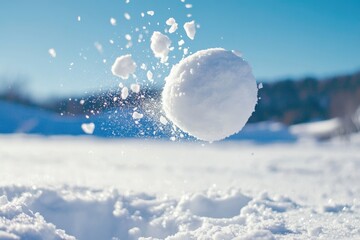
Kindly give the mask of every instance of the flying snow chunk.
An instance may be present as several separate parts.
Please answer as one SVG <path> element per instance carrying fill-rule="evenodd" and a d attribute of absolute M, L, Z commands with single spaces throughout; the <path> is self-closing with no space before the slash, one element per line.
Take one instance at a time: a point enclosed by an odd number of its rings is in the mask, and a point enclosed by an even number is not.
<path fill-rule="evenodd" d="M 194 39 L 196 32 L 196 30 L 195 21 L 190 21 L 192 22 L 187 22 L 184 24 L 184 28 L 187 35 L 191 40 L 195 40 Z"/>
<path fill-rule="evenodd" d="M 133 119 L 139 119 L 143 118 L 143 114 L 139 113 L 135 111 L 134 111 L 132 115 Z"/>
<path fill-rule="evenodd" d="M 94 45 L 97 50 L 99 53 L 103 53 L 103 47 L 99 42 L 95 42 Z"/>
<path fill-rule="evenodd" d="M 135 93 L 139 93 L 140 91 L 140 85 L 138 84 L 131 84 L 130 89 L 131 87 L 131 90 Z"/>
<path fill-rule="evenodd" d="M 126 33 L 125 38 L 126 40 L 131 41 L 132 38 L 131 35 L 127 34 Z"/>
<path fill-rule="evenodd" d="M 112 26 L 116 26 L 117 22 L 118 21 L 114 18 L 110 18 L 110 23 Z"/>
<path fill-rule="evenodd" d="M 127 99 L 127 98 L 129 94 L 128 88 L 127 87 L 123 87 L 121 90 L 121 97 L 123 100 Z"/>
<path fill-rule="evenodd" d="M 126 54 L 128 55 L 124 55 L 117 58 L 112 66 L 111 70 L 113 75 L 117 76 L 125 80 L 126 79 L 128 79 L 129 75 L 134 73 L 136 69 L 136 64 L 133 60 L 131 54 Z"/>
<path fill-rule="evenodd" d="M 254 111 L 257 100 L 257 84 L 248 63 L 230 51 L 227 51 L 221 48 L 214 48 L 200 51 L 185 58 L 172 68 L 170 73 L 166 80 L 162 95 L 163 109 L 168 119 L 185 132 L 199 139 L 207 141 L 217 141 L 225 138 L 240 131 L 246 123 L 248 119 Z"/>
<path fill-rule="evenodd" d="M 153 74 L 149 69 L 147 72 L 147 79 L 150 81 L 154 80 L 153 79 Z"/>
<path fill-rule="evenodd" d="M 182 39 L 178 41 L 178 45 L 181 46 L 186 42 Z"/>
<path fill-rule="evenodd" d="M 157 31 L 155 31 L 152 36 L 151 39 L 151 44 L 150 46 L 156 58 L 160 58 L 161 59 L 161 63 L 163 63 L 167 62 L 168 58 L 168 54 L 170 50 L 171 42 L 171 40 L 165 35 Z"/>
<path fill-rule="evenodd" d="M 178 28 L 178 24 L 176 23 L 174 24 L 170 27 L 168 31 L 169 31 L 170 34 L 176 32 L 176 31 Z"/>
<path fill-rule="evenodd" d="M 131 18 L 130 14 L 128 13 L 124 13 L 124 16 L 126 20 L 130 20 Z"/>
<path fill-rule="evenodd" d="M 95 124 L 93 123 L 83 123 L 81 126 L 81 127 L 84 132 L 85 133 L 90 135 L 93 134 L 93 133 L 95 129 Z"/>
<path fill-rule="evenodd" d="M 175 19 L 173 18 L 169 18 L 166 22 L 167 25 L 170 26 L 169 30 L 168 30 L 170 34 L 175 32 L 178 28 L 178 24 L 177 24 Z"/>
<path fill-rule="evenodd" d="M 153 11 L 147 11 L 147 14 L 151 16 L 154 16 L 155 12 Z"/>
<path fill-rule="evenodd" d="M 52 48 L 48 50 L 49 55 L 53 58 L 55 58 L 57 56 L 56 52 L 54 48 Z"/>
<path fill-rule="evenodd" d="M 172 18 L 167 19 L 166 23 L 169 27 L 170 26 L 176 23 L 176 20 L 175 19 L 171 17 Z"/>

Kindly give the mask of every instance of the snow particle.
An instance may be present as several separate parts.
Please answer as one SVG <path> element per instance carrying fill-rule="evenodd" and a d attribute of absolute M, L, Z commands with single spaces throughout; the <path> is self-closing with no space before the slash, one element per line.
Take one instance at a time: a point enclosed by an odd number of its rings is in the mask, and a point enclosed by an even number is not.
<path fill-rule="evenodd" d="M 147 79 L 150 81 L 154 80 L 153 79 L 153 74 L 150 70 L 148 71 L 147 72 Z"/>
<path fill-rule="evenodd" d="M 151 16 L 154 16 L 155 12 L 150 10 L 151 11 L 147 11 L 147 14 Z"/>
<path fill-rule="evenodd" d="M 123 87 L 121 90 L 121 98 L 124 100 L 126 100 L 129 94 L 128 88 L 127 87 Z"/>
<path fill-rule="evenodd" d="M 126 20 L 130 20 L 131 18 L 130 14 L 128 13 L 124 13 L 124 16 Z"/>
<path fill-rule="evenodd" d="M 95 124 L 93 123 L 83 123 L 81 126 L 81 127 L 84 132 L 85 133 L 90 135 L 93 134 L 93 133 L 95 129 Z"/>
<path fill-rule="evenodd" d="M 160 121 L 163 125 L 167 125 L 168 123 L 167 119 L 163 116 L 160 116 Z"/>
<path fill-rule="evenodd" d="M 94 45 L 97 50 L 99 53 L 103 53 L 103 47 L 99 42 L 95 42 Z"/>
<path fill-rule="evenodd" d="M 134 111 L 132 115 L 133 119 L 139 119 L 143 118 L 143 114 L 139 113 L 135 111 Z"/>
<path fill-rule="evenodd" d="M 128 79 L 129 75 L 134 73 L 136 69 L 136 64 L 133 60 L 131 55 L 129 54 L 125 55 L 124 55 L 117 58 L 112 66 L 111 70 L 113 75 L 117 76 L 125 80 L 126 79 Z"/>
<path fill-rule="evenodd" d="M 140 85 L 138 84 L 131 84 L 130 89 L 131 87 L 131 90 L 135 93 L 139 93 L 140 91 Z"/>
<path fill-rule="evenodd" d="M 117 22 L 118 21 L 114 18 L 110 18 L 110 23 L 112 26 L 116 26 Z"/>
<path fill-rule="evenodd" d="M 178 28 L 178 24 L 177 24 L 175 19 L 173 18 L 169 18 L 166 22 L 167 25 L 170 26 L 169 30 L 168 30 L 170 34 L 175 32 Z"/>
<path fill-rule="evenodd" d="M 50 48 L 48 51 L 49 55 L 53 58 L 54 58 L 58 55 L 57 54 L 54 48 Z"/>

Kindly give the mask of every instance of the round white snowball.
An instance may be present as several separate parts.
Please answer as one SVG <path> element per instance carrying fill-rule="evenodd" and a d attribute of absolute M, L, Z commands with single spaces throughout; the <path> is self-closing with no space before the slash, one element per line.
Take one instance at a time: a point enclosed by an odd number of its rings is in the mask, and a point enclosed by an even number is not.
<path fill-rule="evenodd" d="M 205 50 L 199 51 L 181 60 L 178 64 L 173 66 L 169 75 L 166 79 L 166 83 L 162 93 L 162 102 L 166 117 L 170 120 L 178 127 L 190 135 L 202 140 L 210 142 L 220 140 L 240 131 L 246 123 L 253 112 L 254 112 L 257 101 L 257 86 L 256 81 L 252 73 L 251 68 L 247 62 L 232 52 L 219 48 Z"/>

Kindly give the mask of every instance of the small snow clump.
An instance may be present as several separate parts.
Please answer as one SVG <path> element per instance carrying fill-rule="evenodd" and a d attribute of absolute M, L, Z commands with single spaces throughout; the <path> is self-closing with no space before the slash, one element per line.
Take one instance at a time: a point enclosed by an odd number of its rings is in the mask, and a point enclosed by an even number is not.
<path fill-rule="evenodd" d="M 112 66 L 111 70 L 113 75 L 117 76 L 125 80 L 129 78 L 129 75 L 134 73 L 136 69 L 137 64 L 133 61 L 131 53 L 126 55 L 124 55 L 117 58 Z"/>
<path fill-rule="evenodd" d="M 196 32 L 196 30 L 195 21 L 190 21 L 192 22 L 187 22 L 184 24 L 184 28 L 187 35 L 191 40 L 194 40 Z"/>
<path fill-rule="evenodd" d="M 151 44 L 150 46 L 156 58 L 160 58 L 161 59 L 161 63 L 163 63 L 167 62 L 168 58 L 168 54 L 170 50 L 171 42 L 171 40 L 165 35 L 157 31 L 155 31 L 152 36 L 151 39 Z"/>

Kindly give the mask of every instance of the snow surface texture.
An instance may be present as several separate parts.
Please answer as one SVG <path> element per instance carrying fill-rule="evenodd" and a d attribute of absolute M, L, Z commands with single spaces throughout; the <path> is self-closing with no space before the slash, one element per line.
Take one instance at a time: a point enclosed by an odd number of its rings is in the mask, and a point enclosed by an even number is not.
<path fill-rule="evenodd" d="M 279 144 L 259 145 L 247 143 L 209 144 L 179 144 L 145 141 L 119 141 L 88 138 L 11 136 L 0 136 L 0 239 L 74 239 L 137 239 L 143 237 L 149 239 L 334 239 L 360 239 L 360 186 L 354 183 L 360 182 L 360 158 L 358 152 L 360 144 L 360 135 L 354 135 L 349 142 L 334 141 L 327 143 L 300 142 L 293 144 Z"/>
<path fill-rule="evenodd" d="M 172 69 L 166 80 L 162 95 L 163 107 L 167 117 L 171 121 L 182 130 L 199 139 L 207 141 L 214 141 L 223 139 L 241 130 L 254 110 L 257 102 L 257 87 L 255 79 L 247 62 L 242 59 L 231 52 L 219 48 L 200 51 L 182 60 L 176 65 Z"/>
<path fill-rule="evenodd" d="M 136 64 L 133 60 L 131 55 L 130 54 L 126 54 L 128 55 L 121 56 L 117 58 L 112 66 L 111 70 L 113 75 L 117 76 L 125 80 L 129 78 L 129 75 L 134 73 L 136 69 Z"/>
<path fill-rule="evenodd" d="M 151 45 L 150 45 L 152 52 L 153 50 L 154 55 L 156 58 L 160 58 L 161 62 L 163 63 L 167 62 L 168 58 L 168 54 L 170 50 L 171 42 L 171 40 L 165 35 L 157 31 L 155 31 L 152 36 L 151 39 Z"/>

